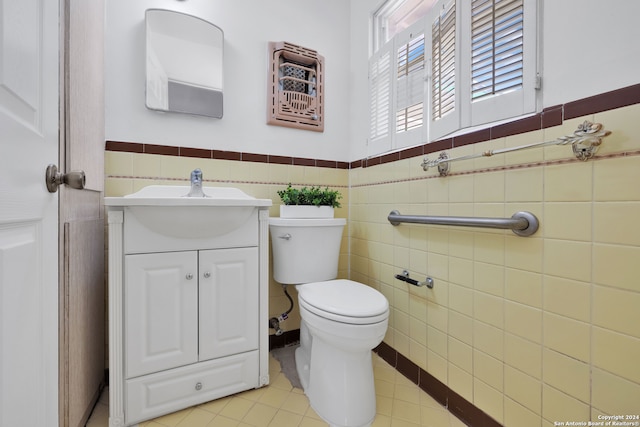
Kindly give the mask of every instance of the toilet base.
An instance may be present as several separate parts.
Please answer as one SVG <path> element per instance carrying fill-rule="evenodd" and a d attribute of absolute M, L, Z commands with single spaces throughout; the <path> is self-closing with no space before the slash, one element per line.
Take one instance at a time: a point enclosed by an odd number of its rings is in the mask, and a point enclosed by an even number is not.
<path fill-rule="evenodd" d="M 321 418 L 332 426 L 339 427 L 369 427 L 375 418 L 376 404 L 371 349 L 354 352 L 350 351 L 344 351 L 329 344 L 317 337 L 311 337 L 303 320 L 301 324 L 301 345 L 296 351 L 296 367 L 302 384 L 311 406 Z"/>

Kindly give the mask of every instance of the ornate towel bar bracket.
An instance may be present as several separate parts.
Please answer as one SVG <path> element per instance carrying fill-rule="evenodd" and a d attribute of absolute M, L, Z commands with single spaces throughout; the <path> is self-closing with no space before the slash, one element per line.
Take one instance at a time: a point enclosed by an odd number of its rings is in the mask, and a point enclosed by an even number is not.
<path fill-rule="evenodd" d="M 602 143 L 602 139 L 612 133 L 603 128 L 602 124 L 586 121 L 579 125 L 576 131 L 571 135 L 560 137 L 556 140 L 513 147 L 493 150 L 489 150 L 479 153 L 453 158 L 448 157 L 447 152 L 441 152 L 438 158 L 433 160 L 425 157 L 421 165 L 424 171 L 428 171 L 432 167 L 437 167 L 439 172 L 440 176 L 447 176 L 450 171 L 450 163 L 456 161 L 465 160 L 482 157 L 490 157 L 494 155 L 532 148 L 554 145 L 571 145 L 575 157 L 580 160 L 585 161 L 594 157 L 599 147 Z"/>

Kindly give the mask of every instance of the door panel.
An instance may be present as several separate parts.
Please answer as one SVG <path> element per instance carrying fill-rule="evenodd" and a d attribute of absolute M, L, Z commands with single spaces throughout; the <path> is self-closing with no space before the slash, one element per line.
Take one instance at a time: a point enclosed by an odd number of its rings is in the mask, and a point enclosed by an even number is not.
<path fill-rule="evenodd" d="M 39 289 L 42 285 L 42 280 L 38 276 L 38 270 L 31 265 L 39 262 L 40 252 L 40 224 L 36 222 L 0 226 L 0 297 L 2 317 L 2 369 L 0 375 L 0 426 L 16 425 L 9 420 L 24 422 L 23 414 L 30 418 L 27 425 L 40 425 L 46 413 L 32 413 L 32 394 L 39 390 L 19 385 L 43 383 L 40 379 L 44 373 L 41 364 L 36 363 L 23 368 L 25 360 L 30 361 L 31 355 L 43 354 L 45 350 L 41 327 L 44 321 L 40 309 L 45 302 Z"/>
<path fill-rule="evenodd" d="M 105 327 L 103 319 L 105 297 L 103 284 L 104 278 L 104 228 L 102 219 L 83 221 L 75 221 L 64 224 L 65 270 L 68 275 L 65 280 L 68 285 L 68 295 L 64 306 L 65 330 L 61 331 L 65 338 L 68 368 L 68 425 L 76 425 L 86 422 L 100 390 L 99 386 L 104 379 Z M 89 321 L 94 317 L 101 321 Z"/>
<path fill-rule="evenodd" d="M 247 351 L 258 348 L 258 302 L 259 298 L 258 277 L 258 247 L 200 251 L 200 329 L 199 333 L 200 347 L 200 360 L 206 360 Z"/>
<path fill-rule="evenodd" d="M 58 54 L 58 2 L 31 0 L 0 0 L 0 426 L 58 426 L 58 196 L 47 192 L 43 172 L 49 163 L 56 163 L 58 156 Z"/>
<path fill-rule="evenodd" d="M 125 256 L 125 287 L 124 291 L 125 313 L 126 377 L 131 378 L 196 362 L 198 350 L 197 334 L 198 322 L 198 269 L 196 252 L 163 253 L 130 255 Z"/>

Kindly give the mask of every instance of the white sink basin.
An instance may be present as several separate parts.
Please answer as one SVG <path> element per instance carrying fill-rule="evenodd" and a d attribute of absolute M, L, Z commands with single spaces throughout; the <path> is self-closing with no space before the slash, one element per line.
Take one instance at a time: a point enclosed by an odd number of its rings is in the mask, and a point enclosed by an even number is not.
<path fill-rule="evenodd" d="M 236 188 L 230 187 L 203 187 L 203 192 L 208 197 L 186 197 L 190 190 L 190 186 L 174 186 L 152 185 L 143 188 L 137 192 L 121 197 L 105 197 L 105 205 L 110 206 L 250 206 L 254 207 L 263 206 L 271 206 L 273 202 L 269 199 L 257 199 Z"/>
<path fill-rule="evenodd" d="M 268 199 L 257 199 L 236 188 L 228 187 L 204 187 L 203 191 L 207 197 L 186 197 L 190 189 L 190 186 L 165 186 L 155 185 L 146 187 L 135 193 L 122 197 L 105 197 L 105 206 L 123 207 L 134 216 L 136 221 L 141 225 L 159 234 L 177 238 L 205 238 L 218 236 L 229 233 L 244 224 L 251 216 L 257 207 L 267 207 L 272 205 L 272 201 Z"/>

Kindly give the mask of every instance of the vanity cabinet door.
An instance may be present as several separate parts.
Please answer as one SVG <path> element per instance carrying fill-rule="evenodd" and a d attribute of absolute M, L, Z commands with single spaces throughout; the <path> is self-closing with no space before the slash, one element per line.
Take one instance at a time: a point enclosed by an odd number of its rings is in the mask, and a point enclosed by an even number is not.
<path fill-rule="evenodd" d="M 198 356 L 198 278 L 197 251 L 129 255 L 125 256 L 125 317 L 124 328 L 126 351 L 125 367 L 126 377 L 131 378 L 146 374 L 197 362 Z"/>
<path fill-rule="evenodd" d="M 258 316 L 259 308 L 258 263 L 258 247 L 249 247 L 217 250 L 200 251 L 200 293 L 199 300 L 200 326 L 199 331 L 200 361 L 258 349 L 258 337 L 259 327 Z"/>

